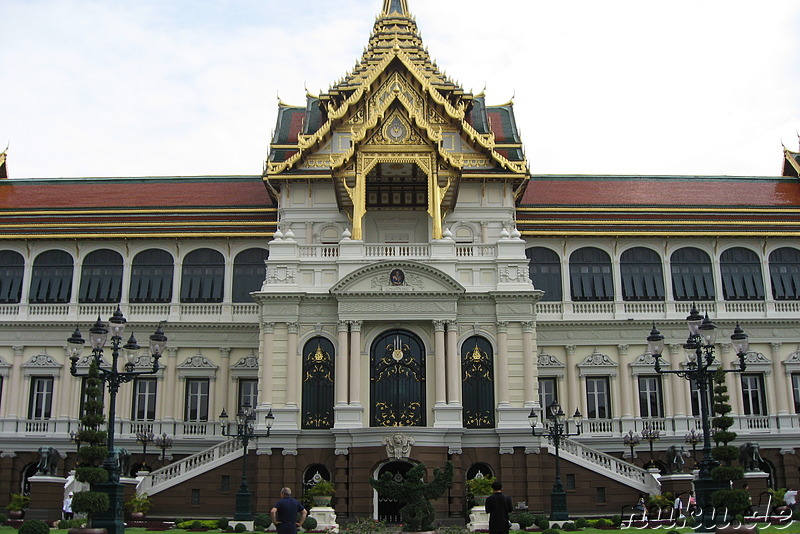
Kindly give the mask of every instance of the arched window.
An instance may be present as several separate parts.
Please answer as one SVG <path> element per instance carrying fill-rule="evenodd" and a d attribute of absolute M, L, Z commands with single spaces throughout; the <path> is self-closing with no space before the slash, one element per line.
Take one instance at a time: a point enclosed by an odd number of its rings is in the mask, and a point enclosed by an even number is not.
<path fill-rule="evenodd" d="M 529 261 L 529 276 L 535 288 L 536 289 L 545 291 L 541 301 L 563 301 L 562 288 L 561 263 L 558 254 L 549 248 L 541 247 L 532 247 L 525 250 Z"/>
<path fill-rule="evenodd" d="M 570 257 L 570 271 L 571 293 L 572 301 L 608 301 L 613 300 L 614 296 L 611 261 L 610 256 L 600 249 L 593 247 L 586 247 L 573 252 Z"/>
<path fill-rule="evenodd" d="M 322 464 L 311 464 L 306 469 L 303 475 L 303 496 L 319 481 L 324 480 L 332 482 L 330 472 L 328 468 Z"/>
<path fill-rule="evenodd" d="M 172 290 L 174 263 L 172 255 L 164 250 L 150 249 L 138 253 L 134 258 L 132 264 L 129 300 L 133 303 L 154 302 L 170 302 L 172 298 Z"/>
<path fill-rule="evenodd" d="M 711 261 L 708 253 L 693 247 L 687 247 L 676 250 L 671 257 L 671 263 L 673 298 L 677 301 L 715 300 L 715 293 Z"/>
<path fill-rule="evenodd" d="M 119 303 L 121 294 L 121 288 L 123 269 L 123 258 L 117 251 L 102 249 L 91 252 L 85 258 L 82 265 L 79 293 L 79 303 Z"/>
<path fill-rule="evenodd" d="M 34 259 L 29 297 L 29 303 L 69 303 L 71 295 L 71 287 L 73 275 L 73 257 L 65 251 L 51 250 L 42 253 Z"/>
<path fill-rule="evenodd" d="M 371 346 L 370 403 L 370 418 L 372 427 L 426 426 L 425 375 L 425 355 L 424 346 L 419 338 L 411 332 L 400 330 L 392 330 L 380 335 Z"/>
<path fill-rule="evenodd" d="M 764 300 L 765 294 L 761 266 L 758 255 L 751 250 L 741 247 L 734 247 L 724 251 L 720 256 L 720 271 L 722 280 L 724 300 Z"/>
<path fill-rule="evenodd" d="M 769 267 L 773 298 L 776 300 L 800 300 L 800 250 L 790 247 L 783 247 L 773 251 L 769 256 Z"/>
<path fill-rule="evenodd" d="M 19 303 L 21 299 L 22 284 L 24 273 L 24 259 L 22 255 L 17 252 L 9 250 L 2 250 L 0 253 L 0 303 Z"/>
<path fill-rule="evenodd" d="M 232 298 L 232 302 L 252 302 L 251 292 L 260 290 L 266 277 L 266 268 L 265 261 L 268 257 L 268 251 L 260 248 L 252 248 L 243 251 L 236 255 L 234 262 Z"/>
<path fill-rule="evenodd" d="M 620 260 L 623 300 L 628 301 L 664 301 L 664 289 L 662 261 L 658 253 L 649 248 L 641 247 L 634 247 L 622 253 Z"/>
<path fill-rule="evenodd" d="M 224 258 L 222 254 L 212 249 L 198 249 L 187 254 L 183 262 L 181 282 L 181 303 L 207 303 L 222 302 L 223 298 L 224 274 Z"/>
<path fill-rule="evenodd" d="M 493 351 L 489 342 L 481 336 L 472 336 L 465 341 L 461 348 L 462 371 L 463 424 L 465 428 L 493 428 L 495 423 L 493 364 Z"/>
<path fill-rule="evenodd" d="M 313 429 L 325 429 L 332 428 L 334 424 L 334 360 L 335 356 L 333 344 L 327 339 L 323 337 L 314 337 L 306 343 L 303 350 L 302 397 L 302 428 Z"/>

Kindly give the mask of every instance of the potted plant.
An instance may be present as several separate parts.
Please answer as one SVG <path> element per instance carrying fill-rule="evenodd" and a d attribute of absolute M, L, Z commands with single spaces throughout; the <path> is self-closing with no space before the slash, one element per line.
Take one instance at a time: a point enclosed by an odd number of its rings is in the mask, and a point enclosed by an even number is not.
<path fill-rule="evenodd" d="M 107 482 L 109 477 L 108 471 L 100 466 L 107 455 L 106 445 L 107 433 L 99 429 L 104 422 L 101 382 L 96 361 L 92 358 L 86 380 L 84 410 L 81 420 L 82 426 L 78 434 L 81 445 L 77 453 L 78 464 L 76 470 L 75 478 L 94 487 L 94 485 Z M 73 512 L 85 513 L 87 517 L 86 528 L 94 531 L 107 529 L 94 529 L 92 523 L 93 515 L 107 511 L 110 505 L 108 493 L 92 490 L 75 492 L 73 498 Z M 85 529 L 70 529 L 70 534 L 86 533 Z"/>
<path fill-rule="evenodd" d="M 335 489 L 333 483 L 325 479 L 321 479 L 312 486 L 306 493 L 311 496 L 316 507 L 325 507 L 329 506 L 333 495 L 335 494 Z"/>
<path fill-rule="evenodd" d="M 10 519 L 22 519 L 27 508 L 30 502 L 30 497 L 21 493 L 11 493 L 9 503 L 7 507 Z"/>
<path fill-rule="evenodd" d="M 780 489 L 769 488 L 768 491 L 770 495 L 770 514 L 783 516 L 789 510 L 785 503 L 784 496 L 788 488 L 778 488 Z"/>
<path fill-rule="evenodd" d="M 660 519 L 669 517 L 673 504 L 672 494 L 668 492 L 663 494 L 652 494 L 649 496 L 647 505 L 649 513 L 649 517 L 652 519 Z"/>
<path fill-rule="evenodd" d="M 370 478 L 370 483 L 381 497 L 396 500 L 405 504 L 399 509 L 401 520 L 405 526 L 404 530 L 412 532 L 427 532 L 433 530 L 433 522 L 435 518 L 435 510 L 430 501 L 441 497 L 452 485 L 454 469 L 452 462 L 447 461 L 444 471 L 434 467 L 432 481 L 427 483 L 423 481 L 426 470 L 425 464 L 417 464 L 406 473 L 404 481 L 397 482 L 391 473 L 387 472 L 378 480 Z"/>
<path fill-rule="evenodd" d="M 130 517 L 132 521 L 141 521 L 145 519 L 147 512 L 152 508 L 152 502 L 146 493 L 135 494 L 130 500 L 125 503 L 126 510 L 129 512 Z"/>
<path fill-rule="evenodd" d="M 480 472 L 475 477 L 466 481 L 467 491 L 472 497 L 477 506 L 483 506 L 487 497 L 493 493 L 492 485 L 495 481 L 495 478 L 490 476 L 489 477 L 483 476 Z"/>

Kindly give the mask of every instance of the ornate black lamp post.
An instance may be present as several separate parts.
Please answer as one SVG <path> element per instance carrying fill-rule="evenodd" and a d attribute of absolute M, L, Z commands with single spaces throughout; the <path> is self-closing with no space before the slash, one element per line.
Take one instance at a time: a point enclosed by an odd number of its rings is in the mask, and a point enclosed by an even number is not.
<path fill-rule="evenodd" d="M 160 436 L 156 436 L 154 441 L 156 446 L 161 449 L 161 462 L 162 466 L 165 465 L 165 454 L 166 450 L 172 448 L 173 444 L 173 439 L 164 433 Z"/>
<path fill-rule="evenodd" d="M 149 470 L 149 469 L 146 463 L 146 452 L 148 443 L 154 442 L 155 436 L 152 431 L 140 431 L 136 433 L 136 442 L 142 444 L 143 449 L 142 458 L 142 466 L 141 470 L 144 471 Z"/>
<path fill-rule="evenodd" d="M 630 453 L 631 463 L 634 463 L 635 454 L 633 449 L 640 444 L 641 438 L 639 434 L 635 434 L 633 430 L 629 430 L 629 432 L 624 436 L 623 441 L 624 445 L 630 448 Z"/>
<path fill-rule="evenodd" d="M 123 488 L 120 482 L 120 467 L 115 442 L 116 397 L 120 384 L 128 382 L 141 375 L 157 373 L 159 368 L 158 362 L 166 346 L 167 338 L 159 326 L 154 334 L 150 336 L 149 348 L 152 361 L 152 369 L 134 371 L 139 355 L 140 347 L 132 334 L 123 347 L 121 339 L 127 322 L 118 306 L 107 326 L 99 318 L 90 330 L 90 342 L 92 350 L 92 356 L 98 365 L 100 378 L 106 383 L 110 394 L 107 427 L 107 445 L 108 453 L 102 466 L 109 472 L 109 482 L 94 485 L 93 490 L 105 492 L 109 495 L 110 506 L 107 512 L 95 515 L 93 519 L 93 527 L 107 529 L 108 534 L 124 534 L 124 526 L 122 513 L 123 503 Z M 77 366 L 85 342 L 77 327 L 72 335 L 67 341 L 71 364 L 70 371 L 73 377 L 83 377 L 88 375 L 78 372 Z M 106 365 L 103 361 L 103 349 L 110 329 L 111 333 L 111 363 Z M 124 372 L 117 370 L 121 349 L 125 354 Z"/>
<path fill-rule="evenodd" d="M 219 416 L 223 436 L 235 437 L 243 441 L 243 452 L 242 473 L 240 486 L 236 496 L 236 507 L 233 520 L 246 521 L 252 520 L 251 499 L 246 473 L 248 444 L 250 440 L 259 438 L 255 433 L 255 410 L 250 406 L 249 402 L 245 402 L 241 409 L 236 416 L 236 430 L 232 432 L 226 411 L 224 409 Z M 267 431 L 265 437 L 270 436 L 270 430 L 274 421 L 274 417 L 271 408 L 265 418 Z"/>
<path fill-rule="evenodd" d="M 702 435 L 698 433 L 692 428 L 685 436 L 685 444 L 692 446 L 692 459 L 697 465 L 696 455 L 696 451 L 697 445 L 702 439 Z"/>
<path fill-rule="evenodd" d="M 660 430 L 652 428 L 649 424 L 641 431 L 642 439 L 649 442 L 650 459 L 644 467 L 649 469 L 657 466 L 654 460 L 654 442 L 660 439 Z"/>
<path fill-rule="evenodd" d="M 548 408 L 549 416 L 542 419 L 546 430 L 539 435 L 536 428 L 538 416 L 533 408 L 528 417 L 533 436 L 545 436 L 554 443 L 556 460 L 555 465 L 555 479 L 551 493 L 550 521 L 561 521 L 569 519 L 566 497 L 566 492 L 562 484 L 560 474 L 560 458 L 559 451 L 561 439 L 581 434 L 582 418 L 581 412 L 577 408 L 572 418 L 576 428 L 574 433 L 568 433 L 568 421 L 560 405 L 555 399 Z"/>
<path fill-rule="evenodd" d="M 714 348 L 718 328 L 707 316 L 703 318 L 694 305 L 687 319 L 690 334 L 684 346 L 687 351 L 687 361 L 683 369 L 665 370 L 661 368 L 661 357 L 664 347 L 664 338 L 654 325 L 650 334 L 647 338 L 649 351 L 654 356 L 654 369 L 659 374 L 675 374 L 696 384 L 699 395 L 703 441 L 703 457 L 697 465 L 699 469 L 698 477 L 695 481 L 695 488 L 697 499 L 697 509 L 700 514 L 696 531 L 705 532 L 714 532 L 714 511 L 711 502 L 711 494 L 718 489 L 727 488 L 727 483 L 714 481 L 711 476 L 712 469 L 720 464 L 711 456 L 710 397 L 713 376 L 719 366 L 714 357 Z M 731 337 L 732 344 L 738 356 L 738 365 L 732 369 L 724 369 L 724 373 L 735 372 L 742 372 L 746 369 L 745 358 L 749 349 L 748 336 L 737 324 Z"/>

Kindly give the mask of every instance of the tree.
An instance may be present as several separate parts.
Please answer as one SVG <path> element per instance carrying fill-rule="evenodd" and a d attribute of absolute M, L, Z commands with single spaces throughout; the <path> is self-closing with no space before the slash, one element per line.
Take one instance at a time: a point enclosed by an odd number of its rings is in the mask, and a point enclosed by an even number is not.
<path fill-rule="evenodd" d="M 435 511 L 430 501 L 441 497 L 452 485 L 454 469 L 452 462 L 448 461 L 443 471 L 438 468 L 434 468 L 432 482 L 426 483 L 422 480 L 427 468 L 424 464 L 417 464 L 406 473 L 405 480 L 398 482 L 391 473 L 386 473 L 378 480 L 370 478 L 370 484 L 381 496 L 405 503 L 399 512 L 407 530 L 415 532 L 432 530 L 435 517 Z"/>
<path fill-rule="evenodd" d="M 101 465 L 108 452 L 106 445 L 107 433 L 99 429 L 104 423 L 102 392 L 102 382 L 99 377 L 98 364 L 93 358 L 86 378 L 85 389 L 84 411 L 81 419 L 82 427 L 78 434 L 81 445 L 77 453 L 78 461 L 75 478 L 80 481 L 93 485 L 107 482 L 109 477 L 108 472 Z M 73 498 L 73 511 L 87 514 L 87 525 L 91 528 L 93 515 L 104 512 L 108 509 L 110 504 L 108 494 L 95 491 L 76 492 Z"/>
<path fill-rule="evenodd" d="M 712 478 L 716 481 L 729 483 L 736 480 L 741 480 L 744 476 L 744 468 L 732 465 L 733 460 L 738 459 L 738 448 L 728 444 L 737 438 L 737 434 L 729 430 L 734 423 L 733 419 L 728 415 L 732 409 L 729 403 L 728 389 L 725 383 L 726 373 L 720 369 L 713 375 L 714 389 L 714 412 L 715 416 L 712 420 L 712 426 L 715 431 L 713 437 L 716 445 L 712 450 L 712 456 L 721 464 L 710 471 Z M 721 489 L 712 493 L 711 498 L 714 508 L 725 508 L 727 513 L 734 517 L 745 512 L 750 505 L 750 497 L 747 491 L 742 489 Z"/>

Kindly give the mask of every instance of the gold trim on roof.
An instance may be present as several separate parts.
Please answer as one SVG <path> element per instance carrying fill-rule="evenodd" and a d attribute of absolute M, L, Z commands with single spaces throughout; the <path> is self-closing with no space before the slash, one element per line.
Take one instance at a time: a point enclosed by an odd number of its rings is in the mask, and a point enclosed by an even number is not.
<path fill-rule="evenodd" d="M 156 209 L 127 209 L 123 210 L 117 209 L 80 209 L 74 210 L 69 208 L 62 210 L 46 210 L 12 211 L 0 210 L 0 216 L 19 216 L 42 215 L 92 215 L 105 214 L 122 215 L 135 214 L 142 215 L 151 214 L 164 216 L 164 208 Z M 225 214 L 236 213 L 264 213 L 277 212 L 277 208 L 234 208 L 230 209 L 218 208 L 170 208 L 170 214 L 193 214 L 200 213 L 204 214 L 215 213 L 221 213 Z"/>
<path fill-rule="evenodd" d="M 565 230 L 561 231 L 557 230 L 552 231 L 548 230 L 527 230 L 519 232 L 524 236 L 552 237 L 557 236 L 604 236 L 608 237 L 621 236 L 659 236 L 700 237 L 718 236 L 727 237 L 800 237 L 800 231 L 792 232 L 770 232 L 766 231 L 762 232 L 755 231 L 747 232 L 725 231 L 663 231 L 643 230 L 639 232 L 633 231 L 571 231 Z"/>
<path fill-rule="evenodd" d="M 800 208 L 761 208 L 757 207 L 729 208 L 717 208 L 711 207 L 705 208 L 689 207 L 652 206 L 654 207 L 518 207 L 516 211 L 528 211 L 541 212 L 545 211 L 558 212 L 566 211 L 575 212 L 585 211 L 590 212 L 655 212 L 662 213 L 666 212 L 701 213 L 717 212 L 724 213 L 800 213 Z"/>
<path fill-rule="evenodd" d="M 800 175 L 800 162 L 797 161 L 797 157 L 800 153 L 796 153 L 791 151 L 784 147 L 784 152 L 786 160 L 788 160 L 790 164 L 795 170 Z"/>
<path fill-rule="evenodd" d="M 516 223 L 520 225 L 528 224 L 541 225 L 576 225 L 597 226 L 602 225 L 625 226 L 646 226 L 693 225 L 704 224 L 702 225 L 711 226 L 715 225 L 720 226 L 768 226 L 800 226 L 800 221 L 742 221 L 709 219 L 703 220 L 654 220 L 650 219 L 616 220 L 575 219 L 571 220 L 557 219 L 543 219 L 521 220 L 517 219 Z"/>

